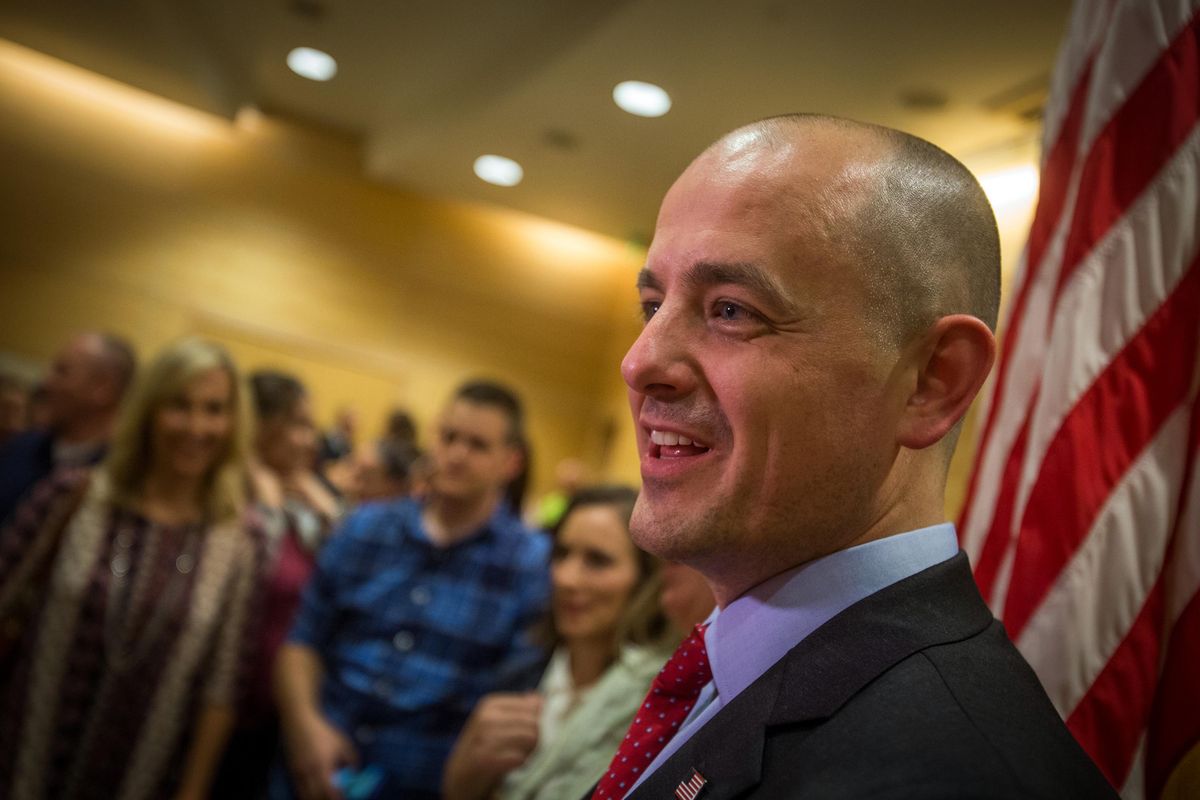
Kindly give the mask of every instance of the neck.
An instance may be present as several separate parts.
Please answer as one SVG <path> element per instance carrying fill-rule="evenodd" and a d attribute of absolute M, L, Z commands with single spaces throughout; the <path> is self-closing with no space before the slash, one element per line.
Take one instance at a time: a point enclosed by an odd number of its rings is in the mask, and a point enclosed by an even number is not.
<path fill-rule="evenodd" d="M 434 543 L 443 546 L 454 544 L 468 537 L 485 524 L 495 511 L 499 500 L 499 491 L 491 491 L 478 498 L 462 500 L 435 495 L 426 506 L 423 515 L 426 531 Z"/>
<path fill-rule="evenodd" d="M 839 551 L 880 539 L 941 523 L 946 520 L 943 497 L 943 485 L 934 478 L 918 473 L 919 479 L 891 480 L 858 506 L 867 510 L 857 515 L 840 518 L 820 528 L 801 532 L 792 530 L 771 537 L 751 553 L 748 547 L 740 553 L 715 553 L 705 561 L 688 562 L 709 579 L 717 604 L 722 609 L 757 585 L 781 573 Z"/>
<path fill-rule="evenodd" d="M 159 470 L 152 470 L 143 483 L 141 499 L 143 512 L 152 520 L 166 524 L 175 524 L 199 520 L 202 516 L 203 508 L 201 500 L 202 484 L 201 480 L 185 480 L 173 475 L 168 475 Z"/>
<path fill-rule="evenodd" d="M 590 640 L 573 640 L 566 644 L 570 674 L 575 688 L 585 688 L 595 683 L 615 660 L 617 654 L 611 640 Z"/>
<path fill-rule="evenodd" d="M 877 493 L 871 504 L 874 511 L 862 529 L 834 549 L 839 550 L 940 523 L 946 521 L 945 500 L 945 474 L 941 464 L 942 455 L 937 448 L 928 448 L 924 451 L 901 450 L 892 473 Z"/>
<path fill-rule="evenodd" d="M 67 444 L 81 444 L 104 441 L 110 438 L 113 422 L 113 417 L 110 413 L 87 417 L 77 417 L 59 426 L 54 433 L 54 439 Z"/>

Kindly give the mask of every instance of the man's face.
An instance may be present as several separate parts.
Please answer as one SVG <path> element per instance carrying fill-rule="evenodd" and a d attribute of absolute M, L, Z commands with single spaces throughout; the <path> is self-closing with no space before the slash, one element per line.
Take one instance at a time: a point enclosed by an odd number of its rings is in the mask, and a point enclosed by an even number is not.
<path fill-rule="evenodd" d="M 451 402 L 441 419 L 432 452 L 435 468 L 432 485 L 435 492 L 445 498 L 459 500 L 474 500 L 504 487 L 515 477 L 520 464 L 520 456 L 510 440 L 511 424 L 509 417 L 498 408 L 459 399 Z"/>
<path fill-rule="evenodd" d="M 103 395 L 107 384 L 99 364 L 99 345 L 93 337 L 85 334 L 73 338 L 57 354 L 44 383 L 46 404 L 51 427 L 58 428 L 73 418 L 92 413 L 95 408 L 103 404 Z"/>
<path fill-rule="evenodd" d="M 622 363 L 636 427 L 643 483 L 631 526 L 637 544 L 667 559 L 691 563 L 719 584 L 745 588 L 782 570 L 844 546 L 870 526 L 877 493 L 897 448 L 890 430 L 898 412 L 892 372 L 897 356 L 883 351 L 867 331 L 862 306 L 864 289 L 854 264 L 844 263 L 830 241 L 829 208 L 823 187 L 836 184 L 839 171 L 837 147 L 755 152 L 753 141 L 744 151 L 704 156 L 689 168 L 666 196 L 639 285 L 646 325 Z"/>

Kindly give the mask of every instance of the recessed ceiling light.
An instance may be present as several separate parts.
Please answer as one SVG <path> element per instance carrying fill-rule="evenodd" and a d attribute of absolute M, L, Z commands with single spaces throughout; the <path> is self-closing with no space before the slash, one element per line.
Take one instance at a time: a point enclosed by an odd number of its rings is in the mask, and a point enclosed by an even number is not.
<path fill-rule="evenodd" d="M 326 52 L 308 47 L 297 47 L 290 51 L 287 57 L 287 64 L 292 71 L 301 76 L 316 81 L 328 81 L 337 74 L 337 64 L 334 58 Z"/>
<path fill-rule="evenodd" d="M 480 179 L 495 185 L 509 187 L 519 184 L 523 178 L 523 169 L 520 164 L 513 160 L 502 156 L 488 154 L 481 156 L 474 161 L 474 172 Z"/>
<path fill-rule="evenodd" d="M 624 81 L 615 86 L 613 92 L 613 98 L 617 105 L 628 113 L 644 117 L 658 117 L 664 115 L 670 110 L 672 103 L 670 97 L 665 90 L 654 84 L 638 81 Z"/>

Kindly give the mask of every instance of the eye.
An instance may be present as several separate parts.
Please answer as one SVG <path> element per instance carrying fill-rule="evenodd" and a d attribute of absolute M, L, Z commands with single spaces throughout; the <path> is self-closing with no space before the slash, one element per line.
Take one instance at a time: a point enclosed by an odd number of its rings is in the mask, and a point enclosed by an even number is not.
<path fill-rule="evenodd" d="M 743 307 L 731 301 L 719 301 L 715 307 L 715 313 L 721 320 L 733 322 L 753 319 L 755 315 Z"/>
<path fill-rule="evenodd" d="M 659 309 L 661 302 L 656 300 L 650 301 L 643 301 L 641 305 L 643 320 L 644 322 L 648 322 L 655 314 Z"/>
<path fill-rule="evenodd" d="M 613 563 L 613 559 L 607 554 L 594 550 L 590 550 L 585 553 L 584 562 L 589 568 L 598 570 L 606 568 Z"/>

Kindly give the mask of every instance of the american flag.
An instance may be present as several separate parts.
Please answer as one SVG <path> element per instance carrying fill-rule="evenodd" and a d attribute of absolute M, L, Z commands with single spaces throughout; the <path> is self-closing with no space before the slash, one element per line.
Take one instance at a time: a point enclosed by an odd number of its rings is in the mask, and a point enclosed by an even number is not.
<path fill-rule="evenodd" d="M 1200 26 L 1196 0 L 1077 0 L 1053 78 L 1044 122 L 1042 175 L 1038 206 L 1003 327 L 1004 345 L 983 411 L 980 444 L 959 528 L 982 592 L 1038 675 L 1075 736 L 1125 798 L 1160 798 L 1165 791 L 1200 792 L 1200 712 L 1200 347 L 1200 274 L 1197 239 L 1200 228 Z"/>
<path fill-rule="evenodd" d="M 679 784 L 675 790 L 675 797 L 679 800 L 695 800 L 702 788 L 706 785 L 707 781 L 697 770 L 693 769 L 692 776 L 687 780 Z"/>

